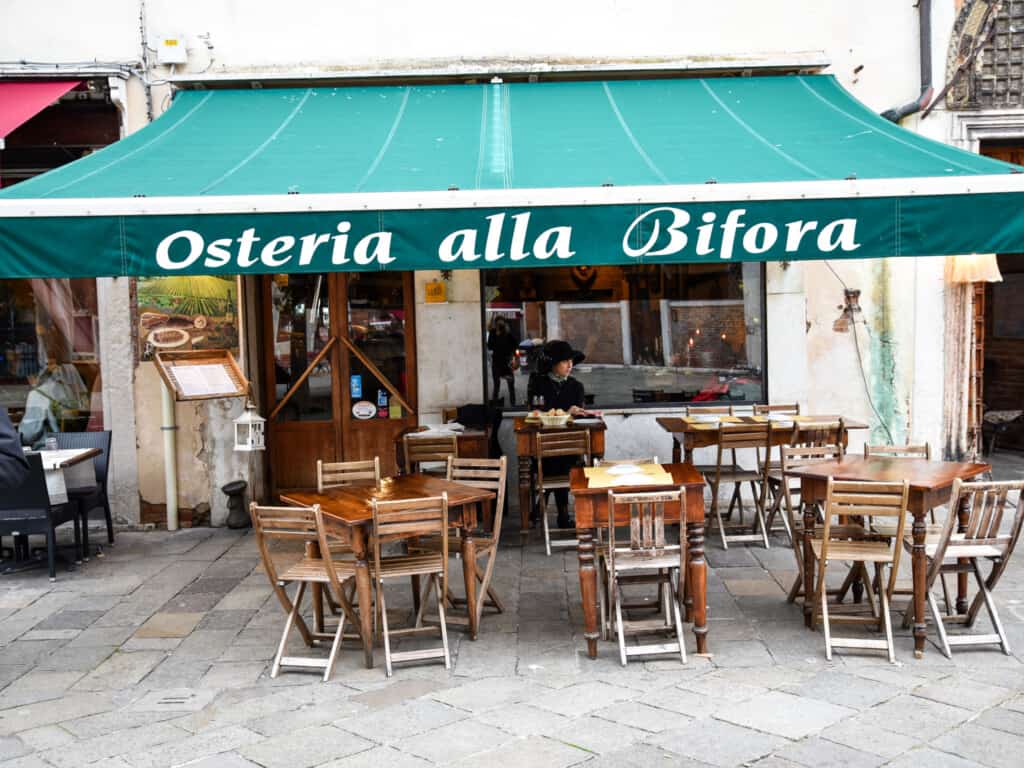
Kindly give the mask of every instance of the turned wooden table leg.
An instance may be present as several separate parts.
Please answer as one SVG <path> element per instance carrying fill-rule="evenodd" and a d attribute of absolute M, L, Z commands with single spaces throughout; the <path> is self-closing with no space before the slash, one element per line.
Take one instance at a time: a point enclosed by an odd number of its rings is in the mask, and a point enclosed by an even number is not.
<path fill-rule="evenodd" d="M 687 584 L 692 606 L 689 612 L 693 620 L 697 654 L 706 654 L 708 650 L 707 604 L 706 595 L 707 569 L 704 553 L 704 520 L 697 522 L 687 522 L 688 556 L 689 562 Z"/>
<path fill-rule="evenodd" d="M 681 565 L 680 576 L 682 594 L 680 596 L 683 605 L 684 621 L 688 623 L 693 622 L 693 597 L 692 580 L 689 575 L 692 562 L 691 551 L 688 541 L 687 523 L 683 520 L 680 526 Z"/>
<path fill-rule="evenodd" d="M 358 611 L 361 635 L 364 653 L 364 663 L 367 668 L 373 668 L 373 645 L 374 641 L 373 628 L 374 603 L 372 593 L 370 571 L 368 561 L 368 548 L 365 530 L 360 526 L 355 526 L 352 532 L 352 546 L 355 559 L 355 568 L 356 588 L 358 599 Z"/>
<path fill-rule="evenodd" d="M 674 434 L 672 437 L 672 463 L 679 463 L 681 460 L 681 452 L 680 445 Z"/>
<path fill-rule="evenodd" d="M 965 615 L 968 610 L 968 602 L 967 598 L 969 573 L 965 569 L 957 574 L 957 593 L 955 609 L 958 615 Z M 956 513 L 958 517 L 958 533 L 966 533 L 970 511 L 969 494 L 963 494 L 960 499 Z M 957 563 L 961 566 L 969 566 L 969 559 L 959 558 Z"/>
<path fill-rule="evenodd" d="M 812 545 L 816 520 L 816 511 L 814 503 L 808 500 L 809 494 L 805 494 L 802 488 L 801 501 L 803 509 L 804 543 L 803 571 L 804 593 L 804 601 L 803 605 L 805 626 L 814 630 L 813 609 L 815 597 L 815 563 Z"/>
<path fill-rule="evenodd" d="M 926 533 L 925 510 L 914 510 L 912 562 L 913 586 L 914 618 L 913 630 L 915 649 L 914 653 L 916 658 L 922 658 L 924 654 L 925 643 L 927 634 L 926 629 L 926 575 L 927 561 L 925 551 Z"/>
<path fill-rule="evenodd" d="M 476 570 L 477 558 L 476 542 L 467 530 L 463 530 L 461 552 L 462 558 L 469 632 L 471 640 L 476 640 L 478 636 L 478 615 L 476 610 L 477 600 L 477 585 Z"/>
<path fill-rule="evenodd" d="M 597 657 L 597 644 L 599 637 L 599 624 L 597 598 L 597 575 L 595 567 L 593 531 L 589 529 L 577 529 L 578 543 L 579 574 L 582 604 L 584 616 L 584 636 L 587 642 L 587 652 L 589 657 L 593 659 Z"/>
<path fill-rule="evenodd" d="M 521 522 L 521 538 L 524 544 L 529 534 L 530 526 L 530 517 L 532 509 L 532 476 L 531 457 L 520 455 L 518 459 L 519 469 L 519 506 Z"/>

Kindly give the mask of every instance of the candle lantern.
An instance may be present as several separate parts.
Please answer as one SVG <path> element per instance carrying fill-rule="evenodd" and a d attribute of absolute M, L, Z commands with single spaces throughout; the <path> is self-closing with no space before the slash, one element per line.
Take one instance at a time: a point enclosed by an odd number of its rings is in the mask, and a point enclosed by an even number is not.
<path fill-rule="evenodd" d="M 265 424 L 266 420 L 257 413 L 254 404 L 248 400 L 241 415 L 234 420 L 235 434 L 235 451 L 260 451 L 265 450 Z"/>

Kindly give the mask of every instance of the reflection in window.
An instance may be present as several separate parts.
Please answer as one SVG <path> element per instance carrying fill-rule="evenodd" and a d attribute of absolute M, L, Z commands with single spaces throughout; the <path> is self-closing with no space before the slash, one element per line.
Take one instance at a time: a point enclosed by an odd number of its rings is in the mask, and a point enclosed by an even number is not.
<path fill-rule="evenodd" d="M 405 323 L 404 278 L 401 273 L 376 272 L 372 273 L 354 273 L 348 277 L 348 313 L 349 337 L 380 372 L 404 397 L 408 394 L 405 352 Z M 386 387 L 357 356 L 349 354 L 350 388 L 354 400 L 367 400 L 378 407 L 378 416 L 382 418 L 401 418 L 402 412 L 399 404 L 393 401 Z"/>
<path fill-rule="evenodd" d="M 0 405 L 7 408 L 25 445 L 39 444 L 46 432 L 103 430 L 102 387 L 98 357 L 99 333 L 96 279 L 33 279 L 29 280 L 0 280 Z"/>
<path fill-rule="evenodd" d="M 327 279 L 324 275 L 309 274 L 305 275 L 275 275 L 271 283 L 271 291 L 276 401 L 280 402 L 300 379 L 329 341 L 330 335 L 330 312 Z M 288 399 L 278 416 L 278 420 L 329 420 L 333 414 L 331 354 L 327 354 L 317 363 L 299 387 Z"/>
<path fill-rule="evenodd" d="M 528 376 L 536 370 L 542 344 L 549 339 L 562 338 L 587 355 L 575 373 L 597 405 L 607 407 L 646 402 L 764 401 L 764 338 L 763 265 L 757 264 L 691 264 L 558 268 L 535 270 L 491 270 L 484 273 L 488 329 L 501 317 L 518 340 L 519 369 L 513 374 L 515 389 L 524 393 Z M 504 386 L 498 395 L 494 377 L 488 377 L 489 397 L 505 395 Z"/>

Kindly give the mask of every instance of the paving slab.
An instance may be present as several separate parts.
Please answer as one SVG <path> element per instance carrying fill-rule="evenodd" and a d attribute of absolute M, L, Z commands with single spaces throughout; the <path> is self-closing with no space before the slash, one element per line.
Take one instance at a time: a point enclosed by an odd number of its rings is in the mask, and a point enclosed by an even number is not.
<path fill-rule="evenodd" d="M 583 715 L 605 707 L 614 702 L 630 699 L 640 692 L 633 690 L 600 682 L 583 682 L 563 689 L 545 693 L 533 699 L 530 703 L 537 707 L 572 717 Z"/>
<path fill-rule="evenodd" d="M 813 737 L 785 747 L 777 751 L 774 756 L 808 768 L 818 768 L 818 766 L 828 766 L 836 768 L 876 768 L 886 763 L 886 758 L 821 738 Z"/>
<path fill-rule="evenodd" d="M 714 717 L 742 726 L 792 739 L 800 739 L 822 730 L 846 718 L 856 714 L 856 710 L 786 693 L 772 691 L 734 705 L 717 713 Z"/>
<path fill-rule="evenodd" d="M 519 768 L 566 768 L 584 763 L 593 758 L 593 753 L 542 737 L 530 737 L 509 742 L 499 748 L 478 754 L 459 762 L 460 768 L 494 768 L 494 766 L 507 765 Z"/>
<path fill-rule="evenodd" d="M 397 741 L 394 746 L 403 752 L 411 754 L 441 765 L 449 765 L 473 755 L 498 749 L 504 744 L 513 740 L 513 736 L 499 729 L 477 722 L 473 728 L 467 728 L 461 723 L 457 722 Z"/>
<path fill-rule="evenodd" d="M 714 765 L 731 767 L 754 761 L 771 753 L 788 741 L 784 738 L 760 732 L 714 719 L 694 721 L 682 728 L 666 731 L 649 739 L 648 743 L 685 757 Z"/>
<path fill-rule="evenodd" d="M 266 768 L 309 768 L 337 758 L 367 750 L 375 746 L 372 742 L 329 725 L 322 725 L 303 729 L 239 748 L 239 754 Z"/>
<path fill-rule="evenodd" d="M 335 722 L 335 726 L 377 743 L 388 744 L 468 718 L 468 713 L 426 698 L 391 707 L 341 719 Z"/>
<path fill-rule="evenodd" d="M 933 741 L 932 748 L 995 768 L 1019 768 L 1024 760 L 1024 737 L 992 729 L 973 723 L 969 723 Z"/>
<path fill-rule="evenodd" d="M 188 636 L 196 627 L 206 614 L 200 613 L 176 612 L 177 613 L 159 612 L 149 618 L 134 634 L 134 638 L 182 638 Z"/>
<path fill-rule="evenodd" d="M 320 768 L 429 768 L 432 764 L 421 758 L 400 751 L 392 747 L 380 746 L 350 756 L 337 759 L 323 764 Z"/>
<path fill-rule="evenodd" d="M 887 768 L 920 768 L 924 766 L 931 768 L 986 768 L 979 763 L 929 748 L 922 748 L 913 750 L 886 764 Z"/>

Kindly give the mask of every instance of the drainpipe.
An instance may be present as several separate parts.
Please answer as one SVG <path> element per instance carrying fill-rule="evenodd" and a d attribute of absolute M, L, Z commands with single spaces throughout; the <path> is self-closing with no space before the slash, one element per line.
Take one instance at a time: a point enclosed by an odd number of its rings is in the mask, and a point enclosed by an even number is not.
<path fill-rule="evenodd" d="M 178 527 L 178 497 L 176 455 L 176 439 L 175 402 L 174 397 L 166 383 L 162 383 L 162 425 L 165 467 L 166 523 L 168 531 L 176 531 Z"/>
<path fill-rule="evenodd" d="M 893 108 L 881 113 L 882 117 L 894 123 L 898 123 L 904 118 L 925 108 L 931 100 L 933 92 L 931 56 L 932 52 L 931 43 L 931 0 L 918 0 L 919 22 L 919 45 L 921 90 L 918 98 L 899 107 Z"/>

